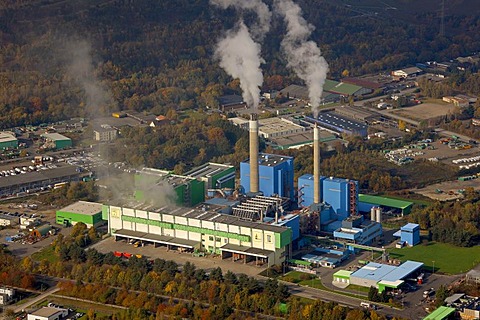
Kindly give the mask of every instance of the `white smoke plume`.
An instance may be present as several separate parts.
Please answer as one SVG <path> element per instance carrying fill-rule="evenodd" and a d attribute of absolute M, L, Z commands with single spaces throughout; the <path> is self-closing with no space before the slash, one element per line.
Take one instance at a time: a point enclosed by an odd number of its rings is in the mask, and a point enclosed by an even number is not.
<path fill-rule="evenodd" d="M 270 24 L 272 15 L 270 10 L 267 5 L 260 0 L 210 0 L 211 3 L 225 9 L 229 7 L 233 7 L 237 9 L 241 9 L 254 11 L 257 15 L 258 19 L 256 24 L 252 25 L 250 29 L 255 40 L 262 41 L 270 29 Z"/>
<path fill-rule="evenodd" d="M 315 28 L 302 17 L 301 9 L 297 4 L 290 0 L 275 0 L 274 5 L 274 9 L 282 15 L 287 25 L 287 33 L 285 37 L 282 41 L 282 47 L 287 57 L 288 62 L 287 66 L 291 68 L 296 73 L 298 77 L 305 81 L 308 89 L 310 102 L 312 106 L 312 111 L 315 118 L 318 116 L 318 107 L 321 102 L 321 98 L 323 91 L 323 86 L 325 82 L 328 70 L 328 65 L 316 43 L 308 39 L 314 29 Z"/>
<path fill-rule="evenodd" d="M 93 117 L 97 115 L 99 110 L 106 110 L 113 105 L 113 98 L 109 91 L 95 75 L 95 71 L 94 62 L 92 56 L 92 49 L 90 43 L 85 40 L 80 40 L 76 41 L 69 41 L 66 45 L 67 72 L 84 91 L 85 95 L 86 113 L 88 116 Z"/>
<path fill-rule="evenodd" d="M 248 30 L 243 21 L 240 21 L 236 29 L 229 30 L 224 38 L 220 40 L 216 49 L 215 55 L 220 61 L 220 65 L 231 77 L 240 79 L 240 86 L 242 90 L 242 97 L 249 107 L 258 108 L 260 97 L 260 88 L 263 82 L 263 75 L 260 66 L 264 62 L 260 54 L 261 49 L 259 44 L 254 42 Z"/>

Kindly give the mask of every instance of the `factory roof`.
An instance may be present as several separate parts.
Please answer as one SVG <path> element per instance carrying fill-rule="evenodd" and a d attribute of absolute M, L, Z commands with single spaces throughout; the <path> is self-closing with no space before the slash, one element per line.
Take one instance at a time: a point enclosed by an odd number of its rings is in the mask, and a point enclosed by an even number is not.
<path fill-rule="evenodd" d="M 60 211 L 73 213 L 87 215 L 94 215 L 100 213 L 102 210 L 102 204 L 100 203 L 91 202 L 83 201 L 79 201 L 77 202 L 72 204 L 59 210 Z"/>
<path fill-rule="evenodd" d="M 408 260 L 399 266 L 394 266 L 390 265 L 371 262 L 357 271 L 353 272 L 351 276 L 361 278 L 378 281 L 386 281 L 393 282 L 403 279 L 423 266 L 423 263 Z"/>
<path fill-rule="evenodd" d="M 358 91 L 362 89 L 362 88 L 363 87 L 352 84 L 326 79 L 323 88 L 324 91 L 337 93 L 347 95 L 352 95 L 356 93 Z"/>
<path fill-rule="evenodd" d="M 454 308 L 442 306 L 441 306 L 435 310 L 430 314 L 426 316 L 423 320 L 439 320 L 446 319 L 450 314 L 454 313 L 456 309 Z"/>
<path fill-rule="evenodd" d="M 283 149 L 297 146 L 298 147 L 305 145 L 312 144 L 313 142 L 313 132 L 309 131 L 308 132 L 304 132 L 296 134 L 286 136 L 278 137 L 272 137 L 268 139 L 270 140 Z M 336 139 L 335 134 L 325 130 L 319 130 L 320 134 L 320 142 L 326 142 L 331 141 Z"/>
<path fill-rule="evenodd" d="M 180 216 L 191 219 L 196 219 L 204 221 L 208 221 L 252 228 L 280 233 L 291 229 L 287 227 L 280 226 L 257 222 L 246 221 L 234 216 L 220 213 L 184 207 L 173 207 L 168 205 L 158 208 L 157 208 L 152 205 L 141 203 L 130 203 L 130 207 L 134 209 L 167 214 L 176 216 Z"/>
<path fill-rule="evenodd" d="M 3 132 L 0 132 L 0 143 L 5 142 L 16 141 L 17 139 L 16 137 L 11 134 Z"/>
<path fill-rule="evenodd" d="M 419 229 L 419 224 L 409 223 L 401 227 L 401 231 L 413 232 L 415 228 L 416 229 Z"/>
<path fill-rule="evenodd" d="M 230 165 L 214 163 L 209 162 L 193 169 L 183 175 L 195 178 L 207 178 L 224 171 L 229 170 L 235 166 Z"/>
<path fill-rule="evenodd" d="M 229 105 L 240 104 L 244 103 L 242 96 L 236 95 L 223 95 L 225 96 L 220 96 L 218 99 L 220 105 L 227 106 Z"/>
<path fill-rule="evenodd" d="M 325 127 L 332 129 L 339 129 L 346 130 L 352 132 L 359 132 L 364 131 L 368 128 L 366 125 L 355 120 L 341 116 L 340 114 L 332 112 L 320 112 L 317 119 L 306 117 L 306 119 Z"/>
<path fill-rule="evenodd" d="M 44 307 L 42 308 L 37 310 L 31 313 L 30 314 L 35 316 L 49 318 L 57 314 L 58 313 L 62 313 L 60 312 L 67 310 L 65 309 L 49 307 Z"/>
<path fill-rule="evenodd" d="M 402 209 L 402 210 L 413 205 L 413 203 L 408 201 L 401 200 L 371 195 L 359 194 L 359 202 L 363 202 L 373 204 L 385 206 L 389 207 Z"/>
<path fill-rule="evenodd" d="M 138 171 L 137 170 L 137 175 L 141 176 L 143 175 L 147 175 L 151 176 L 158 177 L 158 182 L 161 180 L 167 182 L 174 187 L 181 185 L 187 182 L 188 181 L 195 180 L 195 178 L 193 177 L 181 175 L 175 175 L 168 171 L 152 168 L 145 168 L 145 167 Z"/>
<path fill-rule="evenodd" d="M 8 215 L 4 214 L 0 214 L 0 219 L 7 220 L 17 220 L 20 219 L 16 216 Z"/>
<path fill-rule="evenodd" d="M 341 106 L 335 107 L 335 112 L 344 116 L 363 121 L 379 118 L 382 116 L 381 114 L 361 107 L 355 107 L 345 106 Z"/>
<path fill-rule="evenodd" d="M 306 86 L 304 86 L 292 84 L 286 87 L 279 92 L 283 95 L 283 96 L 288 97 L 305 100 L 309 99 L 308 90 Z"/>
<path fill-rule="evenodd" d="M 273 154 L 259 153 L 259 164 L 265 166 L 276 166 L 282 163 L 293 160 L 293 157 L 282 155 Z M 245 163 L 249 163 L 250 159 L 246 159 L 248 160 L 242 161 Z"/>
<path fill-rule="evenodd" d="M 0 178 L 0 188 L 4 188 L 13 187 L 17 185 L 27 184 L 33 182 L 46 181 L 60 178 L 65 177 L 69 177 L 77 175 L 76 167 L 65 164 L 65 165 L 50 169 L 30 172 L 23 174 L 18 174 L 14 176 L 5 176 Z"/>
<path fill-rule="evenodd" d="M 65 136 L 58 133 L 45 133 L 41 135 L 43 137 L 50 140 L 55 141 L 67 140 L 71 140 L 71 139 Z"/>
<path fill-rule="evenodd" d="M 293 132 L 300 130 L 305 130 L 305 127 L 302 126 L 285 119 L 276 117 L 271 117 L 273 118 L 261 119 L 258 121 L 259 127 L 259 133 L 264 133 L 269 135 L 275 133 L 289 131 L 291 130 Z"/>
<path fill-rule="evenodd" d="M 383 86 L 382 85 L 382 84 L 364 79 L 360 78 L 348 77 L 350 78 L 343 78 L 342 81 L 343 83 L 347 83 L 356 85 L 367 88 L 373 89 L 377 89 Z"/>

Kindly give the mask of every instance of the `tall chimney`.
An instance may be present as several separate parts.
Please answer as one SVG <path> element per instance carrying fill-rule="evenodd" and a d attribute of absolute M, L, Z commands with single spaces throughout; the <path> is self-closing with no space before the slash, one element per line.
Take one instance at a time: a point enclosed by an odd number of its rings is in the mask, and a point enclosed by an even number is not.
<path fill-rule="evenodd" d="M 320 156 L 319 133 L 319 129 L 315 123 L 314 130 L 313 148 L 314 154 L 314 160 L 313 158 L 314 164 L 314 200 L 313 202 L 318 205 L 321 201 L 320 190 Z"/>
<path fill-rule="evenodd" d="M 250 192 L 255 193 L 259 192 L 259 172 L 258 155 L 259 151 L 258 140 L 258 115 L 252 112 L 249 124 L 249 147 L 250 157 L 249 161 L 250 165 Z"/>

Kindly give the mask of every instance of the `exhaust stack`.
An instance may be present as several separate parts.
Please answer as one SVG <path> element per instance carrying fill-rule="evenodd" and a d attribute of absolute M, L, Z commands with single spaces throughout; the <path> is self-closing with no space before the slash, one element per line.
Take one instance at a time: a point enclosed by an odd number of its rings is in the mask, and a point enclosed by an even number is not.
<path fill-rule="evenodd" d="M 259 150 L 258 139 L 258 115 L 252 112 L 249 124 L 249 149 L 250 157 L 249 161 L 250 165 L 250 192 L 255 193 L 259 193 L 259 171 L 258 156 Z"/>
<path fill-rule="evenodd" d="M 320 160 L 319 129 L 318 127 L 315 123 L 314 130 L 313 148 L 314 156 L 313 160 L 314 162 L 314 200 L 313 202 L 318 205 L 321 201 L 320 190 Z"/>

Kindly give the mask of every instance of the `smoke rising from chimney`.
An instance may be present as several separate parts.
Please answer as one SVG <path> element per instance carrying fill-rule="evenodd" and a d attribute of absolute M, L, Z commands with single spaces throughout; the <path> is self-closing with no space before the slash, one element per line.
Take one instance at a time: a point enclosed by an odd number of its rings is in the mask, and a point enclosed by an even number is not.
<path fill-rule="evenodd" d="M 214 54 L 220 61 L 220 65 L 231 77 L 240 79 L 240 86 L 242 90 L 242 97 L 249 107 L 258 108 L 260 97 L 260 88 L 263 82 L 263 75 L 260 66 L 264 61 L 261 57 L 260 53 L 261 49 L 259 44 L 254 42 L 245 24 L 241 20 L 235 30 L 229 30 L 224 38 L 220 40 Z"/>
<path fill-rule="evenodd" d="M 95 117 L 98 113 L 99 110 L 106 110 L 113 105 L 114 102 L 112 96 L 107 88 L 96 78 L 95 71 L 92 55 L 92 49 L 90 43 L 85 40 L 79 40 L 77 41 L 70 41 L 66 43 L 66 58 L 68 62 L 67 68 L 67 72 L 72 79 L 85 91 L 86 114 L 91 117 Z"/>
<path fill-rule="evenodd" d="M 308 39 L 314 29 L 314 27 L 305 20 L 301 15 L 301 8 L 291 0 L 275 0 L 274 5 L 274 9 L 282 15 L 287 25 L 287 33 L 281 44 L 284 51 L 287 57 L 288 62 L 287 66 L 291 68 L 296 73 L 298 77 L 305 81 L 308 89 L 310 102 L 312 106 L 312 111 L 315 118 L 318 116 L 318 106 L 320 105 L 323 88 L 328 70 L 328 65 L 316 43 Z"/>
<path fill-rule="evenodd" d="M 233 7 L 239 9 L 249 10 L 254 11 L 257 15 L 258 19 L 256 23 L 250 27 L 252 34 L 253 38 L 257 41 L 262 41 L 270 29 L 270 24 L 272 15 L 267 5 L 260 0 L 210 0 L 211 3 L 225 9 L 229 7 Z"/>

